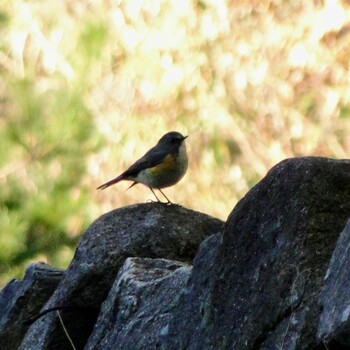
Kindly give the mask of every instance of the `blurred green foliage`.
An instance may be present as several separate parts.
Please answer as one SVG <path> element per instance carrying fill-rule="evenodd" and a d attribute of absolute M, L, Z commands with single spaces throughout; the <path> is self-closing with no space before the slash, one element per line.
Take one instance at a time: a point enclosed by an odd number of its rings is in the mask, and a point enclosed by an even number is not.
<path fill-rule="evenodd" d="M 55 90 L 38 91 L 34 79 L 25 78 L 15 79 L 8 79 L 6 97 L 11 106 L 7 111 L 6 119 L 1 128 L 2 151 L 0 157 L 1 175 L 7 179 L 1 186 L 0 199 L 0 274 L 6 272 L 9 266 L 17 266 L 22 269 L 24 263 L 45 253 L 52 263 L 61 265 L 63 247 L 75 248 L 82 225 L 86 227 L 88 218 L 83 208 L 87 202 L 88 188 L 80 188 L 86 169 L 85 157 L 91 152 L 97 149 L 98 145 L 90 112 L 86 108 L 81 97 L 67 87 Z M 74 219 L 78 224 L 74 225 Z"/>
<path fill-rule="evenodd" d="M 0 277 L 0 284 L 11 274 L 15 276 L 22 275 L 25 264 L 34 260 L 46 260 L 55 265 L 66 266 L 70 261 L 82 229 L 87 226 L 91 219 L 86 209 L 89 196 L 88 186 L 82 186 L 86 170 L 86 158 L 101 146 L 101 137 L 96 133 L 92 114 L 86 106 L 84 97 L 86 70 L 93 59 L 98 59 L 98 54 L 88 55 L 89 52 L 98 51 L 105 31 L 102 26 L 98 27 L 85 23 L 79 42 L 78 53 L 72 54 L 77 57 L 76 65 L 81 68 L 74 71 L 81 74 L 73 83 L 54 71 L 50 77 L 42 71 L 42 67 L 36 67 L 30 59 L 23 63 L 23 75 L 18 70 L 18 65 L 11 71 L 5 66 L 1 67 L 2 81 L 2 90 L 1 97 L 2 113 L 0 134 L 1 140 L 0 165 L 1 172 L 0 211 Z M 7 33 L 11 34 L 15 14 L 11 13 L 9 5 L 7 13 L 2 11 L 1 20 L 7 28 Z M 2 55 L 9 55 L 9 42 L 3 41 L 1 47 Z M 84 66 L 80 65 L 83 58 Z"/>
<path fill-rule="evenodd" d="M 88 1 L 12 0 L 1 2 L 0 10 L 0 286 L 10 277 L 20 276 L 28 262 L 40 260 L 62 267 L 69 263 L 81 233 L 99 215 L 113 208 L 144 201 L 152 197 L 147 188 L 136 186 L 126 193 L 127 183 L 98 193 L 96 187 L 121 172 L 155 143 L 166 131 L 177 130 L 191 136 L 187 139 L 190 161 L 189 173 L 179 184 L 166 190 L 167 196 L 183 205 L 225 219 L 239 199 L 275 164 L 286 157 L 312 155 L 346 158 L 349 154 L 350 144 L 349 106 L 350 4 L 340 1 L 248 1 L 234 2 L 226 0 L 185 1 L 169 0 Z"/>

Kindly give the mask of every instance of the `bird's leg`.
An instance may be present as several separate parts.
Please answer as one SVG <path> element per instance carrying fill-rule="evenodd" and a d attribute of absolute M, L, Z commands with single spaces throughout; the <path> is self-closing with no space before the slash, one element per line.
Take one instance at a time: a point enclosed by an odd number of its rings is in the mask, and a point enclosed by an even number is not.
<path fill-rule="evenodd" d="M 166 204 L 172 204 L 174 203 L 169 200 L 169 199 L 159 187 L 158 189 L 166 199 L 168 203 Z"/>
<path fill-rule="evenodd" d="M 157 196 L 153 189 L 150 187 L 149 188 L 152 192 L 156 198 L 159 203 L 164 203 L 162 202 L 161 202 L 159 198 Z"/>

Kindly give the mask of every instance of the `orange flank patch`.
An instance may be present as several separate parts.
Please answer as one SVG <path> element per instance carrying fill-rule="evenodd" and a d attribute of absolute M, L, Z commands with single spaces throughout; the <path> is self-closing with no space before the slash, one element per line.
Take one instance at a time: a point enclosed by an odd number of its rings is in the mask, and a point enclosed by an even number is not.
<path fill-rule="evenodd" d="M 168 154 L 161 163 L 153 167 L 148 169 L 152 174 L 156 174 L 165 170 L 170 170 L 174 168 L 175 166 L 175 162 L 174 157 L 170 154 Z"/>

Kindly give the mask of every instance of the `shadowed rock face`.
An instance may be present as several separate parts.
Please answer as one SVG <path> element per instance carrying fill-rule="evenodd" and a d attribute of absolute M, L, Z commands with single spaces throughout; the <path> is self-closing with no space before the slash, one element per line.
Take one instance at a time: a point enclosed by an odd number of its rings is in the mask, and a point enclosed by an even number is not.
<path fill-rule="evenodd" d="M 1 291 L 0 296 L 0 349 L 17 349 L 29 326 L 26 322 L 30 317 L 39 313 L 41 308 L 51 296 L 63 276 L 63 270 L 53 268 L 43 263 L 29 265 L 22 281 L 11 280 Z"/>
<path fill-rule="evenodd" d="M 323 158 L 307 157 L 286 160 L 275 166 L 237 205 L 230 215 L 224 227 L 219 220 L 176 206 L 166 206 L 159 204 L 145 204 L 122 208 L 105 215 L 92 224 L 82 238 L 73 260 L 44 309 L 60 305 L 80 306 L 60 311 L 67 329 L 78 349 L 183 350 L 281 349 L 286 350 L 325 349 L 325 341 L 329 350 L 350 348 L 349 303 L 348 247 L 350 243 L 349 228 L 344 230 L 339 240 L 339 236 L 350 214 L 350 162 Z M 22 342 L 20 349 L 71 349 L 54 312 L 45 315 L 32 325 Z M 0 303 L 0 316 L 4 306 Z"/>
<path fill-rule="evenodd" d="M 330 258 L 340 233 L 350 213 L 350 162 L 318 158 L 298 158 L 284 161 L 273 168 L 262 181 L 253 188 L 238 204 L 229 217 L 223 233 L 222 240 L 215 253 L 203 245 L 206 252 L 199 252 L 195 260 L 191 279 L 170 322 L 170 333 L 162 349 L 313 349 L 320 343 L 316 336 L 320 312 L 318 300 Z M 183 315 L 191 315 L 189 320 Z"/>
<path fill-rule="evenodd" d="M 350 260 L 350 221 L 349 219 L 338 240 L 337 245 L 333 253 L 326 275 L 325 282 L 320 298 L 320 306 L 322 309 L 318 331 L 318 336 L 322 339 L 330 340 L 335 339 L 340 343 L 350 347 Z"/>

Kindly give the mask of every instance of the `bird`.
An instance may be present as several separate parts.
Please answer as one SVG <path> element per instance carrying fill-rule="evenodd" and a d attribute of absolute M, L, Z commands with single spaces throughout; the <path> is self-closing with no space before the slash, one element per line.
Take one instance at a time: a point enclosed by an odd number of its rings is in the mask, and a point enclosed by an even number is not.
<path fill-rule="evenodd" d="M 128 189 L 140 183 L 146 186 L 151 190 L 158 202 L 162 203 L 154 191 L 154 189 L 158 189 L 166 199 L 168 204 L 173 204 L 161 189 L 174 185 L 184 177 L 188 167 L 188 159 L 185 140 L 188 136 L 184 136 L 179 132 L 175 131 L 171 131 L 162 136 L 156 145 L 147 152 L 126 170 L 118 176 L 96 188 L 103 190 L 121 181 L 125 180 L 133 182 Z"/>

